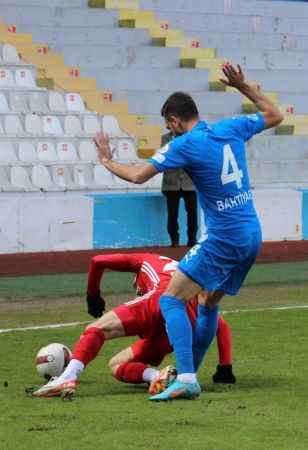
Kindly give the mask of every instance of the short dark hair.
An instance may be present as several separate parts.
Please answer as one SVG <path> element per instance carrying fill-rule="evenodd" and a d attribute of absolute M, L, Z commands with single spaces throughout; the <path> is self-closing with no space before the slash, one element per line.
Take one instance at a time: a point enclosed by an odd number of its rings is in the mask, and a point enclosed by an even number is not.
<path fill-rule="evenodd" d="M 194 101 L 190 95 L 186 93 L 182 92 L 176 92 L 170 95 L 164 104 L 161 110 L 161 114 L 165 119 L 172 115 L 177 117 L 186 121 L 190 120 L 199 116 L 199 113 L 196 105 Z"/>

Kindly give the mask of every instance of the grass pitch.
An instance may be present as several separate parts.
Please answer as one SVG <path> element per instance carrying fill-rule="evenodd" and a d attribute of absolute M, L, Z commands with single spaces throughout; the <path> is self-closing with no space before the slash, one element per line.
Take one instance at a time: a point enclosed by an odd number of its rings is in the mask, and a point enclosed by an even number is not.
<path fill-rule="evenodd" d="M 0 449 L 7 450 L 89 450 L 101 448 L 108 450 L 154 449 L 165 450 L 185 449 L 232 450 L 308 450 L 307 419 L 308 415 L 307 398 L 308 378 L 307 359 L 308 337 L 308 309 L 273 310 L 269 308 L 280 306 L 308 306 L 308 263 L 256 266 L 238 297 L 224 300 L 223 305 L 228 323 L 232 326 L 234 342 L 234 369 L 238 382 L 233 386 L 214 385 L 211 380 L 217 361 L 217 351 L 214 343 L 199 375 L 204 389 L 200 399 L 193 401 L 177 401 L 166 404 L 153 404 L 147 401 L 146 387 L 122 384 L 112 379 L 107 368 L 107 359 L 130 343 L 129 338 L 106 343 L 100 357 L 84 372 L 76 400 L 72 402 L 62 402 L 58 399 L 35 399 L 27 397 L 24 392 L 25 387 L 40 386 L 41 380 L 34 369 L 33 360 L 38 349 L 45 344 L 58 341 L 71 346 L 83 330 L 81 326 L 59 329 L 4 333 L 0 335 Z M 56 276 L 15 279 L 0 279 L 0 329 L 6 328 L 88 320 L 84 305 L 85 275 Z M 120 274 L 107 274 L 104 292 L 110 307 L 132 296 L 131 277 Z"/>

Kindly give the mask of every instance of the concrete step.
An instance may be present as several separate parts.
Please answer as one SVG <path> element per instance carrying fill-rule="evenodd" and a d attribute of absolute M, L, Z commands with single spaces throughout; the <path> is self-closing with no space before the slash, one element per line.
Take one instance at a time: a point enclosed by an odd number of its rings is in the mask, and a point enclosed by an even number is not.
<path fill-rule="evenodd" d="M 96 73 L 98 73 L 104 68 L 126 68 L 130 67 L 139 68 L 149 67 L 158 68 L 179 68 L 179 62 L 180 50 L 175 48 L 164 48 L 148 46 L 133 46 L 124 45 L 120 46 L 99 44 L 97 45 L 71 45 L 62 44 L 50 46 L 53 50 L 64 54 L 66 64 L 71 65 L 78 65 L 86 67 Z"/>
<path fill-rule="evenodd" d="M 150 69 L 145 67 L 144 69 L 135 69 L 129 68 L 124 71 L 112 68 L 106 68 L 98 74 L 90 69 L 83 69 L 82 74 L 87 77 L 96 76 L 97 86 L 103 89 L 111 89 L 115 93 L 120 90 L 143 91 L 157 91 L 159 90 L 173 92 L 177 90 L 187 90 L 192 92 L 197 91 L 203 91 L 207 90 L 208 82 L 207 72 L 202 70 L 178 69 Z"/>
<path fill-rule="evenodd" d="M 212 115 L 229 116 L 227 115 L 239 114 L 241 111 L 241 95 L 236 93 L 229 93 L 203 92 L 194 92 L 193 97 L 196 102 L 201 115 L 204 116 L 208 114 Z M 148 115 L 155 113 L 159 114 L 162 106 L 168 97 L 173 91 L 151 90 L 123 90 L 115 91 L 114 96 L 115 99 L 124 99 L 128 101 L 130 113 L 139 115 L 143 113 Z"/>

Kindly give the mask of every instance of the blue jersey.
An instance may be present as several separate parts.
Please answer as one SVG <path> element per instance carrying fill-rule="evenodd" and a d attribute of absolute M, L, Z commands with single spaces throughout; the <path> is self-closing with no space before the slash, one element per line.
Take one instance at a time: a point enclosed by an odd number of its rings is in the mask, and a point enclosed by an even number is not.
<path fill-rule="evenodd" d="M 253 203 L 253 198 L 248 175 L 245 147 L 245 142 L 255 134 L 264 130 L 265 124 L 263 114 L 258 113 L 251 115 L 223 120 L 211 125 L 201 121 L 190 131 L 178 137 L 157 152 L 149 161 L 160 172 L 176 168 L 184 168 L 192 180 L 196 188 L 200 204 L 204 212 L 208 235 L 212 234 L 233 240 L 236 236 L 242 239 L 260 227 L 256 212 Z"/>

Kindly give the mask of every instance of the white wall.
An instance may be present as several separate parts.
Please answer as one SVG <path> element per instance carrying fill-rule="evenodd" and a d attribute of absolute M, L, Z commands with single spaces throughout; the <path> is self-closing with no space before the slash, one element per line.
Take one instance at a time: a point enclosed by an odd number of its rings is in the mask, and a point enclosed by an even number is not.
<path fill-rule="evenodd" d="M 93 240 L 92 226 L 93 222 L 93 200 L 81 194 L 40 194 L 1 194 L 0 199 L 0 253 L 30 252 L 43 251 L 70 250 L 91 249 Z"/>

